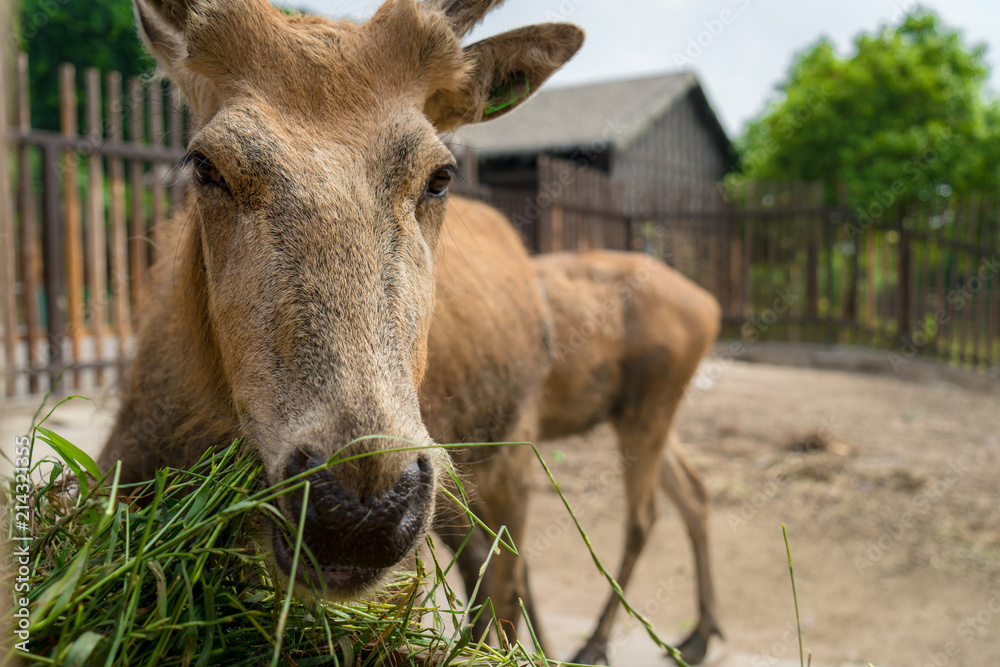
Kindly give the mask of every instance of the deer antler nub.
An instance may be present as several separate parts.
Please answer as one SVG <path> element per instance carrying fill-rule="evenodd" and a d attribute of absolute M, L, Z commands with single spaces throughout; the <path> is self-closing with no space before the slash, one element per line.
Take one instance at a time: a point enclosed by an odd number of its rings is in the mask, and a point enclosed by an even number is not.
<path fill-rule="evenodd" d="M 505 0 L 427 0 L 427 5 L 442 10 L 452 21 L 455 33 L 459 37 L 463 37 L 491 11 Z"/>

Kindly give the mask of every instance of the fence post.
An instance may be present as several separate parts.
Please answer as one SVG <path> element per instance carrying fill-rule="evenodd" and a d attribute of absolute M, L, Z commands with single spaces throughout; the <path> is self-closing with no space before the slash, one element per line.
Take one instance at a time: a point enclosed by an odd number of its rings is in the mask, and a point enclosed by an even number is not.
<path fill-rule="evenodd" d="M 2 289 L 2 315 L 4 331 L 4 368 L 6 395 L 13 396 L 16 386 L 16 360 L 18 329 L 15 289 L 16 275 L 15 237 L 13 215 L 9 185 L 8 163 L 9 157 L 7 137 L 8 126 L 7 119 L 7 89 L 8 83 L 6 49 L 0 56 L 0 237 L 3 249 L 3 267 L 0 282 Z"/>
<path fill-rule="evenodd" d="M 110 201 L 108 222 L 111 233 L 110 253 L 111 273 L 112 324 L 117 341 L 116 359 L 120 378 L 126 351 L 126 338 L 131 325 L 129 302 L 130 285 L 127 224 L 125 211 L 126 207 L 125 181 L 123 160 L 119 157 L 111 157 L 108 161 L 108 170 Z M 112 142 L 123 143 L 122 98 L 122 79 L 120 73 L 112 71 L 106 74 L 107 111 L 107 135 Z"/>
<path fill-rule="evenodd" d="M 911 329 L 911 317 L 910 298 L 911 294 L 910 263 L 910 239 L 904 223 L 905 219 L 905 207 L 900 207 L 897 217 L 896 228 L 899 235 L 898 244 L 897 291 L 897 325 L 896 338 L 898 342 L 902 343 Z"/>
<path fill-rule="evenodd" d="M 38 229 L 37 214 L 31 163 L 31 153 L 27 145 L 23 144 L 18 147 L 17 169 L 18 173 L 18 208 L 21 225 L 22 278 L 24 286 L 24 307 L 26 326 L 27 361 L 29 392 L 33 394 L 40 390 L 40 358 L 38 345 L 43 336 L 38 303 L 42 265 L 42 254 Z M 21 132 L 28 133 L 31 129 L 27 54 L 21 52 L 17 60 L 17 96 L 18 126 Z"/>
<path fill-rule="evenodd" d="M 75 150 L 68 148 L 62 153 L 65 227 L 65 252 L 70 335 L 72 343 L 73 361 L 80 361 L 82 356 L 82 338 L 84 333 L 83 272 L 82 226 L 77 171 L 79 160 Z M 75 67 L 71 64 L 62 64 L 59 69 L 60 81 L 60 104 L 62 133 L 65 137 L 74 139 L 78 137 L 77 101 Z M 79 371 L 73 369 L 73 387 L 79 387 L 80 379 Z"/>
<path fill-rule="evenodd" d="M 60 150 L 52 143 L 46 143 L 42 149 L 42 167 L 43 213 L 45 234 L 44 247 L 44 280 L 46 292 L 46 305 L 48 336 L 48 371 L 50 385 L 54 394 L 61 395 L 63 382 L 58 379 L 63 369 L 64 318 L 61 306 L 62 296 L 64 258 L 62 241 L 64 233 L 61 216 L 61 202 L 59 188 L 59 168 Z"/>
<path fill-rule="evenodd" d="M 105 184 L 101 152 L 95 151 L 89 158 L 86 216 L 88 247 L 87 276 L 90 292 L 87 302 L 95 348 L 96 383 L 103 386 L 103 369 L 100 363 L 104 357 L 103 344 L 106 331 L 107 297 L 107 250 L 104 189 Z M 95 68 L 88 68 L 85 72 L 86 133 L 95 144 L 100 145 L 102 138 L 100 72 Z"/>
<path fill-rule="evenodd" d="M 804 326 L 805 331 L 815 331 L 819 315 L 818 311 L 819 291 L 819 238 L 822 234 L 824 225 L 822 187 L 819 188 L 819 197 L 816 196 L 817 185 L 814 183 L 806 185 L 803 189 L 807 196 L 803 197 L 803 204 L 809 208 L 816 207 L 818 214 L 807 214 L 805 218 L 806 246 L 806 292 L 804 317 L 807 321 Z"/>
<path fill-rule="evenodd" d="M 147 263 L 147 235 L 144 199 L 145 189 L 143 179 L 143 166 L 141 161 L 133 158 L 128 161 L 128 179 L 131 191 L 130 196 L 129 243 L 130 281 L 132 292 L 133 314 L 142 307 L 144 300 L 145 278 Z M 145 142 L 144 123 L 144 93 L 140 79 L 133 78 L 128 81 L 129 115 L 129 140 L 137 146 Z"/>
<path fill-rule="evenodd" d="M 846 320 L 854 328 L 858 327 L 857 316 L 857 300 L 859 280 L 861 244 L 862 238 L 848 231 L 848 240 L 854 249 L 849 261 L 849 276 L 846 281 L 846 285 L 842 297 L 842 319 Z M 852 230 L 856 228 L 849 218 L 850 214 L 848 203 L 848 195 L 845 184 L 840 183 L 838 187 L 838 206 L 841 212 L 842 219 L 848 230 Z M 841 338 L 841 342 L 857 342 L 855 336 L 848 339 Z"/>

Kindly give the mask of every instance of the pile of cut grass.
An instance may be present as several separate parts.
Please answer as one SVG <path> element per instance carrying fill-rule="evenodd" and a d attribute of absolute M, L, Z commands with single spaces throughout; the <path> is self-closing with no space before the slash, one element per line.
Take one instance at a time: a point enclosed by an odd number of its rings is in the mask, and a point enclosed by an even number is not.
<path fill-rule="evenodd" d="M 0 667 L 13 664 L 83 666 L 290 666 L 339 665 L 356 667 L 384 665 L 499 667 L 558 664 L 516 642 L 501 649 L 473 641 L 468 615 L 492 614 L 492 608 L 470 609 L 448 585 L 445 576 L 456 563 L 454 558 L 442 567 L 429 537 L 430 563 L 416 559 L 416 571 L 396 573 L 379 599 L 351 604 L 327 603 L 316 591 L 309 601 L 295 597 L 273 578 L 266 555 L 256 548 L 261 526 L 272 520 L 295 546 L 294 564 L 312 557 L 302 544 L 298 526 L 290 524 L 274 503 L 282 495 L 308 489 L 307 472 L 268 488 L 259 461 L 236 442 L 224 449 L 207 453 L 190 469 L 163 469 L 147 484 L 120 486 L 118 467 L 103 476 L 89 455 L 43 426 L 45 419 L 31 430 L 32 451 L 36 436 L 49 444 L 59 456 L 29 465 L 32 482 L 27 497 L 15 494 L 15 480 L 0 478 L 0 534 L 13 541 L 24 536 L 12 510 L 25 503 L 31 511 L 28 593 L 30 617 L 28 653 L 15 649 L 16 636 L 9 632 L 0 633 Z M 627 613 L 638 619 L 654 642 L 684 666 L 678 651 L 661 640 L 647 619 L 628 603 L 619 585 L 603 566 L 538 449 L 529 443 L 513 443 L 531 447 L 579 532 L 597 568 L 620 598 Z M 12 592 L 19 565 L 8 551 L 0 562 L 0 587 Z M 470 520 L 494 535 L 493 554 L 503 547 L 517 553 L 504 528 L 496 535 L 470 513 Z M 14 626 L 13 610 L 0 605 L 0 627 Z M 460 479 L 452 479 L 461 495 Z"/>
<path fill-rule="evenodd" d="M 214 665 L 483 665 L 546 664 L 519 643 L 503 651 L 471 642 L 471 632 L 463 620 L 464 605 L 445 582 L 446 565 L 417 563 L 417 571 L 396 574 L 381 599 L 352 605 L 297 600 L 273 578 L 265 556 L 255 548 L 256 528 L 266 518 L 285 523 L 291 543 L 306 558 L 295 529 L 274 506 L 276 498 L 304 487 L 306 474 L 275 487 L 265 488 L 260 464 L 236 443 L 221 451 L 206 454 L 191 470 L 163 469 L 148 483 L 131 487 L 119 486 L 117 469 L 102 477 L 91 457 L 41 425 L 32 432 L 53 447 L 60 457 L 32 467 L 34 482 L 27 501 L 31 509 L 29 654 L 14 649 L 18 639 L 6 631 L 0 641 L 1 664 L 13 664 L 18 656 L 31 665 Z M 4 532 L 8 538 L 20 537 L 10 510 L 19 502 L 11 480 L 3 480 Z M 7 554 L 3 590 L 13 590 L 16 568 Z M 437 607 L 432 600 L 440 587 L 451 609 Z"/>

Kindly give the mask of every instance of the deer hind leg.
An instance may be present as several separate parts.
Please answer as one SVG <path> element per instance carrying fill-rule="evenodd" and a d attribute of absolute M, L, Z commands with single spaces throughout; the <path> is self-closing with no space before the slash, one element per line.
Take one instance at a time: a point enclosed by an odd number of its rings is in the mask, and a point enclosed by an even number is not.
<path fill-rule="evenodd" d="M 656 492 L 658 465 L 669 428 L 669 423 L 651 428 L 648 421 L 638 419 L 627 423 L 623 421 L 616 424 L 619 441 L 619 449 L 623 458 L 625 485 L 628 512 L 624 553 L 616 581 L 624 591 L 632 575 L 636 563 L 645 545 L 656 519 Z M 608 642 L 620 601 L 616 593 L 612 591 L 591 637 L 571 662 L 583 664 L 608 664 Z"/>
<path fill-rule="evenodd" d="M 716 619 L 713 586 L 710 568 L 707 531 L 708 496 L 702 479 L 688 459 L 676 434 L 671 432 L 661 469 L 661 485 L 677 507 L 685 524 L 691 540 L 696 569 L 699 604 L 699 619 L 693 631 L 678 647 L 685 661 L 692 664 L 703 662 L 712 635 L 722 636 Z"/>

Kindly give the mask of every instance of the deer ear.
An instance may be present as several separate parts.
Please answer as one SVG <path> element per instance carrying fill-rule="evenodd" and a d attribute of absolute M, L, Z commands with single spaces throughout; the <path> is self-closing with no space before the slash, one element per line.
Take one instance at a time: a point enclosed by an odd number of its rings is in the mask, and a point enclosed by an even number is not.
<path fill-rule="evenodd" d="M 177 85 L 186 98 L 194 114 L 196 123 L 211 117 L 219 105 L 214 89 L 206 79 L 193 71 L 185 62 L 191 57 L 191 27 L 196 0 L 134 0 L 135 10 L 139 30 L 148 51 L 157 59 L 164 74 Z"/>
<path fill-rule="evenodd" d="M 425 103 L 425 113 L 439 132 L 452 130 L 462 125 L 494 119 L 514 109 L 534 93 L 538 87 L 575 54 L 582 45 L 584 38 L 584 31 L 573 24 L 554 23 L 530 26 L 507 32 L 471 45 L 464 49 L 464 60 L 471 70 L 458 87 L 433 91 Z"/>
<path fill-rule="evenodd" d="M 141 35 L 150 53 L 155 56 L 163 68 L 170 74 L 175 72 L 179 64 L 187 54 L 187 46 L 185 34 L 192 4 L 191 0 L 134 0 L 135 11 Z"/>

